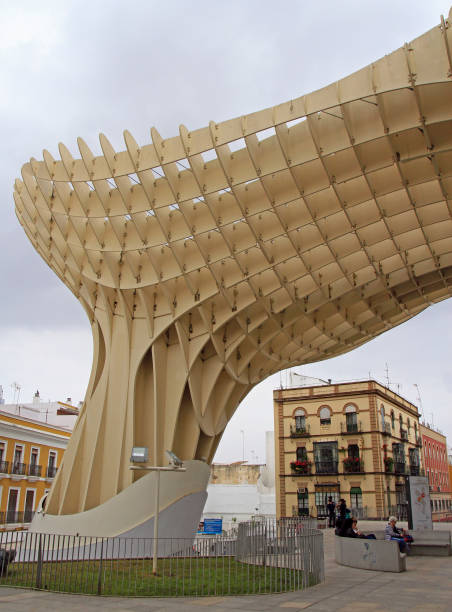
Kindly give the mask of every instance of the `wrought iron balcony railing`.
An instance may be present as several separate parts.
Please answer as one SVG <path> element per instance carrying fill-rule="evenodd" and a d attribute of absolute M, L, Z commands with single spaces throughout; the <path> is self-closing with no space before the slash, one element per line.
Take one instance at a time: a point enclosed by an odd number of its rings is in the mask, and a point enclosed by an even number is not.
<path fill-rule="evenodd" d="M 362 460 L 358 459 L 357 461 L 353 460 L 349 461 L 350 460 L 345 459 L 343 463 L 343 464 L 344 473 L 360 473 L 364 472 L 364 468 Z"/>
<path fill-rule="evenodd" d="M 4 473 L 7 474 L 9 470 L 9 462 L 7 461 L 2 461 L 4 460 L 0 461 L 0 473 Z"/>
<path fill-rule="evenodd" d="M 34 464 L 30 464 L 28 468 L 28 475 L 34 477 L 41 477 L 42 467 L 41 465 Z"/>
<path fill-rule="evenodd" d="M 11 511 L 7 510 L 7 511 L 0 512 L 0 524 L 19 524 L 30 523 L 34 516 L 35 512 L 27 510 L 25 512 Z"/>
<path fill-rule="evenodd" d="M 400 432 L 400 436 L 402 440 L 407 441 L 408 441 L 408 431 L 404 429 L 401 429 Z"/>
<path fill-rule="evenodd" d="M 417 465 L 410 464 L 409 471 L 410 475 L 415 476 L 424 476 L 425 474 L 424 469 Z"/>
<path fill-rule="evenodd" d="M 397 474 L 405 474 L 406 472 L 406 466 L 405 462 L 398 461 L 396 460 L 393 465 L 394 465 L 394 473 Z"/>
<path fill-rule="evenodd" d="M 381 424 L 381 430 L 383 435 L 391 435 L 391 426 L 389 422 L 385 422 Z"/>
<path fill-rule="evenodd" d="M 25 475 L 27 466 L 25 463 L 17 462 L 16 462 L 12 464 L 11 470 L 11 474 L 20 475 Z"/>
<path fill-rule="evenodd" d="M 56 474 L 57 468 L 54 466 L 48 466 L 46 472 L 46 477 L 49 478 L 54 478 Z"/>
<path fill-rule="evenodd" d="M 344 434 L 349 434 L 358 433 L 362 431 L 361 422 L 359 422 L 353 423 L 341 422 L 341 433 Z"/>
<path fill-rule="evenodd" d="M 303 427 L 290 426 L 290 437 L 295 438 L 306 437 L 310 436 L 310 425 L 306 425 Z"/>
<path fill-rule="evenodd" d="M 315 464 L 317 474 L 338 474 L 338 461 L 316 461 Z"/>
<path fill-rule="evenodd" d="M 292 462 L 290 467 L 293 474 L 308 475 L 312 474 L 311 473 L 311 463 L 306 461 L 299 461 L 297 466 L 297 462 Z"/>

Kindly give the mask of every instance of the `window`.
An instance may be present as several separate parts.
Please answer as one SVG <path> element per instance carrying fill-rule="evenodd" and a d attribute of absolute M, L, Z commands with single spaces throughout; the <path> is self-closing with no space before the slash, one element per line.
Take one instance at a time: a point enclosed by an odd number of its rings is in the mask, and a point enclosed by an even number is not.
<path fill-rule="evenodd" d="M 306 418 L 305 413 L 303 409 L 297 409 L 295 412 L 295 424 L 296 432 L 305 432 L 306 430 Z"/>
<path fill-rule="evenodd" d="M 360 487 L 352 487 L 350 491 L 350 495 L 352 515 L 354 514 L 358 514 L 357 510 L 362 509 L 362 491 Z"/>
<path fill-rule="evenodd" d="M 349 405 L 345 407 L 346 417 L 346 428 L 347 432 L 358 432 L 358 427 L 356 409 L 354 405 Z"/>
<path fill-rule="evenodd" d="M 401 414 L 399 416 L 399 423 L 400 429 L 403 429 L 403 418 Z"/>
<path fill-rule="evenodd" d="M 327 425 L 331 424 L 331 412 L 329 408 L 325 406 L 320 409 L 320 424 L 323 425 Z"/>
<path fill-rule="evenodd" d="M 339 499 L 339 488 L 333 485 L 316 488 L 315 495 L 315 503 L 317 510 L 317 517 L 327 516 L 327 509 L 328 499 L 330 496 L 337 506 Z"/>
<path fill-rule="evenodd" d="M 298 447 L 296 450 L 296 457 L 297 461 L 307 461 L 307 451 L 305 447 Z"/>
<path fill-rule="evenodd" d="M 38 454 L 39 452 L 37 448 L 33 448 L 31 449 L 30 460 L 30 466 L 34 466 L 37 465 L 38 461 Z"/>
<path fill-rule="evenodd" d="M 314 456 L 316 468 L 316 472 L 320 474 L 324 473 L 329 474 L 336 474 L 338 466 L 338 455 L 337 442 L 321 442 L 317 443 L 314 443 Z"/>
<path fill-rule="evenodd" d="M 385 428 L 385 411 L 384 406 L 385 405 L 381 404 L 380 408 L 380 412 L 382 427 L 384 431 Z"/>
<path fill-rule="evenodd" d="M 298 516 L 309 516 L 309 497 L 308 493 L 306 489 L 298 489 L 297 494 Z"/>
<path fill-rule="evenodd" d="M 15 447 L 14 456 L 14 464 L 16 465 L 22 463 L 22 457 L 23 447 L 18 445 Z"/>
<path fill-rule="evenodd" d="M 2 462 L 6 453 L 5 452 L 5 444 L 2 442 L 0 442 L 0 462 Z"/>
<path fill-rule="evenodd" d="M 392 429 L 395 429 L 395 415 L 393 410 L 391 410 L 391 423 Z"/>
<path fill-rule="evenodd" d="M 348 451 L 347 456 L 344 460 L 344 472 L 348 473 L 352 473 L 356 472 L 357 473 L 361 472 L 361 465 L 359 453 L 359 448 L 357 444 L 348 444 Z"/>

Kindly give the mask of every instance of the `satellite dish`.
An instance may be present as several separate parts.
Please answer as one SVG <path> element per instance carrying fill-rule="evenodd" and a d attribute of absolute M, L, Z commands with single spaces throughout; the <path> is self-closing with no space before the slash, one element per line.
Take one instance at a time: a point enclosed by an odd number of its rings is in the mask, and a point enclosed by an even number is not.
<path fill-rule="evenodd" d="M 182 467 L 183 463 L 183 461 L 176 456 L 172 451 L 168 450 L 165 451 L 168 457 L 171 464 L 176 467 Z"/>

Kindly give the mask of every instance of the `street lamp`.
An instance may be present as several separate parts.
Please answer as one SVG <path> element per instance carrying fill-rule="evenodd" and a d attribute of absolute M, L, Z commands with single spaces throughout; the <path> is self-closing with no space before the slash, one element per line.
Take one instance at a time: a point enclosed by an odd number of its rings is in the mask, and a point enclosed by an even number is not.
<path fill-rule="evenodd" d="M 153 554 L 153 566 L 152 571 L 153 575 L 157 575 L 158 543 L 159 502 L 160 476 L 160 472 L 185 472 L 186 468 L 182 467 L 183 463 L 173 452 L 167 450 L 166 453 L 168 455 L 171 465 L 165 466 L 132 465 L 128 468 L 136 471 L 141 470 L 157 472 L 157 484 L 155 502 L 154 531 Z M 131 463 L 146 463 L 148 460 L 148 451 L 147 447 L 133 447 L 130 459 Z"/>

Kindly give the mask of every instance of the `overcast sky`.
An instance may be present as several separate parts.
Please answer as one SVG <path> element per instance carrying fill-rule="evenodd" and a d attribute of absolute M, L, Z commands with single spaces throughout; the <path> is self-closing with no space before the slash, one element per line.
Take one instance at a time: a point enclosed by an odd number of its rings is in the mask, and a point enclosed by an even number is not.
<path fill-rule="evenodd" d="M 141 145 L 150 141 L 149 127 L 156 126 L 164 138 L 177 135 L 181 123 L 192 129 L 271 106 L 319 88 L 358 69 L 437 25 L 449 9 L 447 0 L 307 2 L 303 0 L 154 1 L 150 0 L 71 2 L 15 2 L 0 0 L 0 128 L 0 242 L 2 253 L 0 260 L 0 380 L 8 400 L 12 400 L 11 382 L 21 383 L 21 401 L 29 401 L 37 387 L 44 399 L 83 399 L 91 367 L 92 344 L 89 324 L 80 304 L 33 250 L 15 218 L 12 194 L 14 180 L 29 157 L 40 158 L 45 147 L 57 158 L 60 140 L 77 156 L 76 136 L 82 136 L 95 152 L 100 152 L 98 134 L 103 131 L 117 149 L 124 149 L 122 131 L 128 128 Z M 346 356 L 296 369 L 307 375 L 343 381 L 371 376 L 386 381 L 385 363 L 394 389 L 417 404 L 416 382 L 419 386 L 425 416 L 452 439 L 451 319 L 452 301 L 445 301 Z M 259 384 L 241 405 L 227 428 L 215 460 L 226 461 L 242 459 L 242 439 L 240 431 L 244 430 L 246 459 L 264 458 L 264 431 L 273 428 L 272 389 L 280 384 L 279 374 Z"/>

